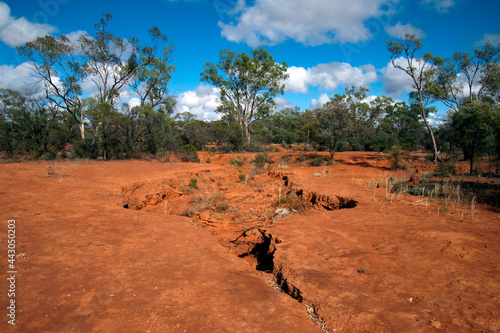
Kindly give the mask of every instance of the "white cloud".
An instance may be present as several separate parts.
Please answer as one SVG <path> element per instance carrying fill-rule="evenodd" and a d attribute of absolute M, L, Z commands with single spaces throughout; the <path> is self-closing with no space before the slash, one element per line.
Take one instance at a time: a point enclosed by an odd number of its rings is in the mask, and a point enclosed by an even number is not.
<path fill-rule="evenodd" d="M 439 125 L 444 124 L 446 120 L 446 116 L 435 113 L 429 113 L 427 117 L 427 119 L 429 123 L 430 126 L 435 127 L 439 127 Z"/>
<path fill-rule="evenodd" d="M 324 104 L 330 101 L 330 99 L 326 93 L 322 93 L 318 99 L 312 99 L 310 105 L 311 109 L 315 109 L 323 107 Z"/>
<path fill-rule="evenodd" d="M 422 0 L 420 3 L 426 7 L 429 7 L 434 9 L 441 13 L 447 13 L 449 9 L 455 5 L 455 0 Z"/>
<path fill-rule="evenodd" d="M 481 46 L 487 43 L 488 42 L 494 45 L 496 45 L 500 43 L 500 34 L 484 34 L 482 39 L 478 41 L 473 45 L 476 47 Z"/>
<path fill-rule="evenodd" d="M 238 11 L 239 15 L 235 18 L 236 22 L 227 23 L 219 22 L 219 25 L 222 29 L 222 36 L 233 42 L 244 42 L 253 47 L 261 45 L 274 45 L 289 39 L 308 45 L 318 45 L 327 43 L 362 42 L 373 37 L 365 23 L 372 18 L 377 18 L 391 11 L 383 8 L 393 4 L 393 0 L 256 0 L 254 4 L 241 8 L 241 2 L 238 2 Z"/>
<path fill-rule="evenodd" d="M 10 15 L 10 7 L 4 2 L 0 2 L 0 40 L 12 47 L 20 46 L 39 37 L 44 36 L 53 32 L 57 29 L 49 24 L 39 24 L 30 22 L 23 17 L 16 19 Z"/>
<path fill-rule="evenodd" d="M 353 67 L 347 63 L 334 62 L 325 64 L 319 64 L 311 68 L 307 68 L 291 66 L 288 70 L 289 77 L 285 83 L 287 92 L 291 92 L 308 93 L 308 86 L 318 86 L 324 90 L 331 91 L 335 90 L 339 86 L 367 86 L 371 83 L 377 81 L 377 71 L 373 65 L 366 65 L 358 67 Z"/>
<path fill-rule="evenodd" d="M 288 108 L 295 108 L 295 106 L 289 101 L 285 98 L 280 96 L 275 98 L 274 99 L 274 100 L 276 104 L 275 110 L 279 111 L 280 110 Z"/>
<path fill-rule="evenodd" d="M 402 38 L 407 33 L 415 35 L 416 38 L 423 38 L 426 36 L 424 32 L 420 29 L 415 27 L 410 24 L 402 25 L 400 21 L 396 25 L 392 26 L 387 26 L 383 29 L 389 34 L 389 36 L 396 38 Z"/>
<path fill-rule="evenodd" d="M 20 92 L 39 93 L 42 91 L 42 84 L 36 78 L 32 76 L 31 66 L 29 62 L 26 62 L 17 66 L 9 65 L 0 65 L 0 88 L 7 89 L 15 90 Z"/>
<path fill-rule="evenodd" d="M 397 68 L 396 69 L 390 61 L 385 67 L 379 71 L 382 73 L 382 81 L 384 84 L 384 89 L 385 93 L 393 97 L 398 97 L 404 92 L 408 92 L 413 91 L 413 82 L 409 75 L 403 71 Z M 395 60 L 396 64 L 401 65 L 403 68 L 407 66 L 406 59 L 400 57 Z"/>
<path fill-rule="evenodd" d="M 211 121 L 212 120 L 220 120 L 220 115 L 215 112 L 216 109 L 219 104 L 219 99 L 220 95 L 217 89 L 211 86 L 200 84 L 196 89 L 180 93 L 177 99 L 176 113 L 189 112 L 196 116 L 198 119 Z"/>

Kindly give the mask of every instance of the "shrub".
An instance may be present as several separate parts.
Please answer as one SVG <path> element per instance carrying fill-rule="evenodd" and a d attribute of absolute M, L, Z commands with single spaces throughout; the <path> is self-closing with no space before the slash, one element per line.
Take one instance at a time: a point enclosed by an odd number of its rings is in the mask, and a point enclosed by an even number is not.
<path fill-rule="evenodd" d="M 392 170 L 401 169 L 406 169 L 406 165 L 402 164 L 402 159 L 400 147 L 394 146 L 391 150 L 389 160 L 390 158 L 391 168 Z"/>
<path fill-rule="evenodd" d="M 194 189 L 199 190 L 199 188 L 197 184 L 197 181 L 199 181 L 195 178 L 191 178 L 190 181 L 189 186 Z"/>
<path fill-rule="evenodd" d="M 247 158 L 245 157 L 237 156 L 235 160 L 235 158 L 231 158 L 228 163 L 231 165 L 235 165 L 237 167 L 241 168 L 246 162 Z"/>
<path fill-rule="evenodd" d="M 319 155 L 315 155 L 311 161 L 311 163 L 310 161 L 311 166 L 319 166 L 323 165 L 324 161 L 324 157 Z"/>
<path fill-rule="evenodd" d="M 195 162 L 199 164 L 200 160 L 198 156 L 196 147 L 188 144 L 188 145 L 179 146 L 178 151 L 181 155 L 181 161 L 184 162 Z"/>
<path fill-rule="evenodd" d="M 407 183 L 404 181 L 398 181 L 394 183 L 393 183 L 391 187 L 391 191 L 392 193 L 401 194 L 406 193 L 408 190 Z"/>
<path fill-rule="evenodd" d="M 266 160 L 267 158 L 265 154 L 258 153 L 255 157 L 254 163 L 256 167 L 260 169 L 264 168 L 265 164 L 266 164 Z"/>
<path fill-rule="evenodd" d="M 434 176 L 441 177 L 449 177 L 455 174 L 456 174 L 456 166 L 452 163 L 448 162 L 446 163 L 442 163 L 437 166 L 433 173 Z"/>
<path fill-rule="evenodd" d="M 41 156 L 42 161 L 43 160 L 52 160 L 56 159 L 56 154 L 54 152 L 50 151 L 45 153 Z"/>
<path fill-rule="evenodd" d="M 278 198 L 277 205 L 279 207 L 285 207 L 291 210 L 295 210 L 301 212 L 309 210 L 312 206 L 312 204 L 308 201 L 304 200 L 297 196 L 297 195 L 294 190 L 289 192 L 289 193 L 282 196 L 283 197 Z"/>
<path fill-rule="evenodd" d="M 239 176 L 238 176 L 240 180 L 240 181 L 244 181 L 246 177 L 246 175 L 244 174 L 239 174 Z"/>
<path fill-rule="evenodd" d="M 190 207 L 186 207 L 181 211 L 177 214 L 181 216 L 191 217 L 195 216 L 198 213 L 194 208 Z"/>

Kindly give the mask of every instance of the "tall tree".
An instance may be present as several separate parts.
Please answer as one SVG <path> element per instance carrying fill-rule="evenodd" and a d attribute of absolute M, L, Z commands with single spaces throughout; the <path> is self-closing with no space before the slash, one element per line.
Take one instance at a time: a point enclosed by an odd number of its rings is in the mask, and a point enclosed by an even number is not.
<path fill-rule="evenodd" d="M 139 95 L 141 108 L 146 105 L 150 105 L 154 110 L 158 107 L 162 108 L 167 115 L 173 113 L 175 104 L 173 96 L 169 92 L 169 85 L 172 75 L 175 70 L 175 66 L 171 64 L 172 55 L 174 48 L 173 44 L 167 45 L 168 39 L 158 28 L 154 27 L 149 32 L 151 39 L 151 45 L 153 49 L 158 49 L 158 56 L 153 51 L 153 54 L 147 54 L 151 51 L 147 48 L 138 48 L 140 52 L 139 56 L 147 65 L 137 69 L 130 84 L 130 88 Z M 151 61 L 147 61 L 150 56 L 154 57 Z M 163 43 L 164 45 L 160 50 Z"/>
<path fill-rule="evenodd" d="M 488 138 L 496 135 L 495 130 L 499 127 L 498 123 L 500 119 L 498 115 L 500 111 L 492 107 L 489 103 L 477 101 L 469 101 L 460 107 L 460 109 L 452 115 L 452 127 L 459 133 L 458 140 L 459 145 L 463 148 L 465 158 L 469 159 L 470 163 L 470 174 L 473 174 L 474 168 L 474 159 L 479 154 L 485 152 L 485 148 Z"/>
<path fill-rule="evenodd" d="M 435 88 L 435 82 L 437 78 L 439 66 L 442 64 L 442 59 L 433 56 L 428 52 L 422 57 L 416 57 L 416 53 L 422 46 L 421 41 L 411 34 L 406 33 L 404 38 L 394 41 L 389 41 L 386 46 L 391 55 L 391 60 L 394 67 L 403 71 L 412 79 L 416 95 L 416 99 L 420 107 L 421 116 L 424 123 L 430 136 L 433 148 L 434 162 L 440 161 L 439 154 L 433 130 L 427 119 L 427 105 L 432 94 L 431 90 Z M 398 62 L 401 56 L 403 57 L 405 64 L 403 65 Z"/>
<path fill-rule="evenodd" d="M 72 116 L 78 124 L 81 138 L 85 138 L 85 125 L 84 112 L 82 102 L 82 90 L 81 85 L 87 74 L 83 67 L 83 63 L 78 57 L 78 49 L 66 36 L 62 35 L 56 38 L 50 35 L 46 35 L 17 48 L 19 54 L 24 61 L 28 63 L 34 75 L 42 81 L 44 90 L 46 96 L 52 103 Z"/>
<path fill-rule="evenodd" d="M 499 76 L 500 69 L 498 63 L 500 56 L 500 43 L 496 47 L 487 42 L 483 47 L 475 49 L 473 56 L 467 52 L 456 51 L 451 59 L 446 59 L 443 63 L 437 81 L 437 89 L 433 89 L 434 97 L 442 102 L 454 111 L 458 111 L 460 107 L 465 101 L 482 100 L 488 96 L 492 97 L 492 101 L 498 99 L 498 91 L 500 87 Z"/>
<path fill-rule="evenodd" d="M 252 49 L 252 57 L 243 52 L 238 54 L 233 51 L 221 50 L 219 64 L 205 63 L 205 69 L 201 74 L 201 80 L 216 86 L 219 90 L 222 105 L 218 108 L 218 113 L 227 114 L 236 119 L 240 125 L 244 128 L 247 144 L 251 143 L 250 139 L 252 122 L 269 114 L 275 104 L 274 97 L 284 94 L 284 81 L 288 76 L 286 63 L 277 64 L 268 52 L 262 48 Z"/>
<path fill-rule="evenodd" d="M 337 103 L 332 100 L 324 105 L 323 108 L 317 110 L 317 115 L 320 125 L 319 137 L 320 143 L 326 146 L 331 156 L 332 160 L 340 145 L 341 141 L 351 133 L 352 129 L 352 120 L 349 116 L 349 107 L 343 103 Z"/>

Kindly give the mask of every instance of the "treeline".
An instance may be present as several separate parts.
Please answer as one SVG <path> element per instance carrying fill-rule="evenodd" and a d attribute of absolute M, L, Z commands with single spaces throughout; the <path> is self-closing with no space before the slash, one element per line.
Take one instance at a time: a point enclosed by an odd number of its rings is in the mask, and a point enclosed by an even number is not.
<path fill-rule="evenodd" d="M 124 104 L 118 107 L 107 104 L 98 104 L 94 98 L 85 99 L 85 137 L 81 139 L 79 124 L 75 119 L 52 105 L 47 99 L 34 97 L 10 90 L 0 89 L 0 149 L 10 156 L 28 155 L 32 157 L 49 159 L 58 156 L 84 158 L 128 158 L 139 157 L 143 153 L 155 154 L 168 151 L 175 151 L 181 146 L 192 145 L 199 150 L 210 149 L 224 152 L 239 151 L 263 151 L 265 146 L 272 143 L 286 145 L 297 143 L 307 143 L 313 149 L 329 150 L 333 153 L 338 150 L 387 150 L 396 145 L 409 150 L 416 150 L 425 146 L 425 130 L 418 117 L 418 109 L 409 107 L 405 102 L 396 102 L 389 97 L 381 96 L 370 103 L 364 102 L 367 90 L 351 88 L 344 94 L 335 96 L 324 108 L 303 111 L 288 108 L 275 112 L 264 118 L 255 120 L 252 129 L 252 141 L 248 144 L 242 127 L 233 119 L 224 119 L 210 122 L 198 120 L 190 113 L 181 113 L 173 117 L 171 109 L 153 108 L 149 105 L 130 107 Z"/>
<path fill-rule="evenodd" d="M 81 139 L 79 124 L 75 119 L 52 105 L 49 100 L 26 95 L 10 90 L 0 89 L 0 149 L 10 157 L 25 155 L 35 158 L 51 159 L 57 156 L 81 158 L 137 158 L 146 153 L 153 155 L 169 151 L 177 151 L 180 146 L 191 145 L 199 150 L 210 149 L 223 152 L 250 151 L 263 151 L 266 145 L 273 144 L 289 145 L 302 142 L 317 150 L 328 150 L 332 155 L 337 151 L 354 150 L 377 151 L 388 151 L 394 146 L 399 146 L 406 150 L 415 150 L 430 148 L 425 129 L 420 120 L 418 106 L 394 101 L 391 97 L 379 96 L 369 103 L 365 102 L 368 89 L 351 87 L 343 94 L 337 94 L 321 108 L 303 111 L 288 108 L 275 112 L 264 118 L 255 120 L 253 124 L 250 145 L 246 140 L 244 129 L 235 121 L 226 117 L 218 121 L 200 121 L 187 112 L 173 116 L 171 109 L 153 108 L 149 105 L 132 107 L 125 104 L 118 107 L 107 104 L 98 104 L 95 98 L 85 99 L 85 137 Z M 444 151 L 458 155 L 462 137 L 460 128 L 448 123 L 437 132 Z M 486 138 L 482 147 L 490 152 L 497 148 Z"/>
<path fill-rule="evenodd" d="M 304 143 L 312 149 L 328 151 L 332 157 L 339 150 L 389 151 L 394 145 L 409 151 L 426 150 L 432 152 L 434 162 L 440 161 L 443 155 L 470 160 L 471 174 L 475 157 L 487 154 L 490 159 L 500 156 L 500 45 L 487 44 L 471 53 L 456 51 L 451 59 L 443 59 L 428 53 L 421 57 L 415 57 L 423 44 L 411 34 L 387 44 L 394 67 L 405 72 L 415 85 L 407 103 L 384 96 L 368 99 L 368 88 L 349 87 L 343 94 L 336 94 L 320 108 L 305 111 L 289 108 L 276 111 L 274 98 L 284 94 L 288 67 L 286 63 L 278 64 L 264 48 L 253 49 L 250 55 L 222 49 L 218 64 L 207 63 L 199 79 L 216 87 L 220 94 L 220 104 L 216 111 L 221 117 L 220 121 L 204 122 L 187 113 L 174 114 L 176 99 L 169 91 L 170 80 L 175 68 L 170 62 L 174 47 L 156 26 L 149 30 L 150 41 L 144 42 L 136 38 L 125 39 L 111 33 L 107 28 L 111 15 L 105 14 L 96 26 L 93 35 L 84 33 L 75 41 L 63 35 L 56 38 L 50 35 L 39 37 L 16 50 L 41 84 L 42 93 L 19 92 L 6 89 L 0 89 L 0 150 L 9 157 L 22 156 L 47 159 L 62 157 L 115 159 L 120 158 L 134 158 L 183 149 L 210 149 L 224 152 L 239 151 L 262 151 L 266 145 Z M 433 102 L 443 102 L 450 110 L 447 122 L 437 128 L 431 126 L 427 116 L 434 111 Z M 138 97 L 138 105 L 119 104 L 120 93 L 131 92 Z M 84 91 L 95 91 L 91 96 Z"/>

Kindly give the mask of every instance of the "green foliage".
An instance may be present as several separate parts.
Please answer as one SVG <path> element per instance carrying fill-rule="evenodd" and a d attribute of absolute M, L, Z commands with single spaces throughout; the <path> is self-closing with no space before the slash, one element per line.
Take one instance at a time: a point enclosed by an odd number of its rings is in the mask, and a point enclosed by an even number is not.
<path fill-rule="evenodd" d="M 199 190 L 198 183 L 198 179 L 194 178 L 191 178 L 190 180 L 189 187 L 190 187 L 196 190 Z"/>
<path fill-rule="evenodd" d="M 239 168 L 243 167 L 243 166 L 246 162 L 247 161 L 247 157 L 242 157 L 238 155 L 236 158 L 231 158 L 228 163 L 231 165 L 234 165 Z"/>
<path fill-rule="evenodd" d="M 260 153 L 256 155 L 254 160 L 254 164 L 257 168 L 262 169 L 263 169 L 266 163 L 267 156 L 264 154 L 260 154 Z"/>
<path fill-rule="evenodd" d="M 389 157 L 390 156 L 391 169 L 393 170 L 402 169 L 406 169 L 406 165 L 402 164 L 402 159 L 400 147 L 394 146 L 395 147 L 392 147 Z"/>
<path fill-rule="evenodd" d="M 246 175 L 244 174 L 239 174 L 238 176 L 240 181 L 245 181 L 246 177 Z"/>
<path fill-rule="evenodd" d="M 459 110 L 452 115 L 452 120 L 451 125 L 455 130 L 457 134 L 456 143 L 463 149 L 464 157 L 470 161 L 470 174 L 473 174 L 474 166 L 474 159 L 478 156 L 486 152 L 488 145 L 488 138 L 492 138 L 496 136 L 498 141 L 498 133 L 495 133 L 500 123 L 499 110 L 492 107 L 488 102 L 469 102 L 461 106 Z"/>
<path fill-rule="evenodd" d="M 273 99 L 284 93 L 284 82 L 288 76 L 286 63 L 278 64 L 263 47 L 251 51 L 252 57 L 244 52 L 237 54 L 233 51 L 221 50 L 218 64 L 207 63 L 204 70 L 201 74 L 201 80 L 210 83 L 219 89 L 222 103 L 217 111 L 222 114 L 231 118 L 239 123 L 244 129 L 247 145 L 250 141 L 251 127 L 254 119 L 262 118 L 268 115 L 275 103 Z"/>
<path fill-rule="evenodd" d="M 349 110 L 347 105 L 343 103 L 338 103 L 333 100 L 324 105 L 322 109 L 315 110 L 320 124 L 320 128 L 318 136 L 318 142 L 327 147 L 332 159 L 334 155 L 338 150 L 342 141 L 352 132 L 352 119 L 349 113 Z"/>
<path fill-rule="evenodd" d="M 324 157 L 320 155 L 314 155 L 314 156 L 310 162 L 310 165 L 313 166 L 322 166 L 324 163 Z"/>
<path fill-rule="evenodd" d="M 182 162 L 195 162 L 199 164 L 200 160 L 198 156 L 196 147 L 192 145 L 188 144 L 189 145 L 184 145 L 178 148 L 178 152 L 180 153 Z"/>
<path fill-rule="evenodd" d="M 453 163 L 447 162 L 445 163 L 440 163 L 435 169 L 433 173 L 434 176 L 441 177 L 449 177 L 456 174 L 456 167 Z"/>

